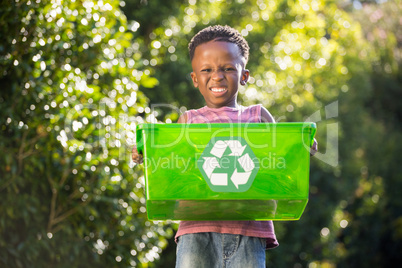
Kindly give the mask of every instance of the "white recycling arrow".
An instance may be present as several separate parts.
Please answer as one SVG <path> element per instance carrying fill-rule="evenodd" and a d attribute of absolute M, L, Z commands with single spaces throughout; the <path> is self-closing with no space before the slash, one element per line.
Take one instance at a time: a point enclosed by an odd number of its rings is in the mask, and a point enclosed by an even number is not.
<path fill-rule="evenodd" d="M 204 160 L 203 168 L 208 178 L 211 180 L 211 184 L 216 185 L 221 185 L 225 186 L 229 184 L 228 183 L 227 174 L 221 173 L 213 173 L 214 169 L 217 167 L 219 168 L 220 166 L 217 159 L 214 157 L 204 157 L 205 162 Z"/>
<path fill-rule="evenodd" d="M 248 153 L 239 158 L 238 161 L 239 163 L 246 172 L 252 171 L 255 167 L 253 160 L 250 157 Z"/>
<path fill-rule="evenodd" d="M 242 173 L 237 172 L 237 167 L 230 178 L 238 190 L 239 186 L 239 185 L 247 183 L 249 178 L 251 174 L 251 171 L 247 172 L 240 172 Z"/>
<path fill-rule="evenodd" d="M 238 172 L 236 168 L 231 177 L 231 181 L 233 182 L 237 189 L 238 189 L 239 185 L 247 183 L 252 171 L 255 167 L 254 163 L 250 157 L 248 153 L 238 159 L 238 161 L 241 166 L 244 170 L 246 172 Z"/>
<path fill-rule="evenodd" d="M 242 155 L 243 152 L 247 145 L 242 146 L 239 140 L 227 140 L 226 143 L 228 145 L 232 152 L 230 155 L 231 156 L 238 156 Z"/>
<path fill-rule="evenodd" d="M 223 173 L 213 173 L 210 179 L 212 184 L 214 185 L 227 186 L 228 184 L 227 174 Z"/>
<path fill-rule="evenodd" d="M 215 168 L 220 166 L 217 159 L 214 157 L 204 157 L 204 161 L 205 160 L 203 164 L 203 168 L 208 178 L 211 178 L 211 175 Z"/>
<path fill-rule="evenodd" d="M 227 147 L 228 146 L 226 142 L 221 140 L 217 140 L 210 152 L 212 154 L 219 158 L 221 158 Z"/>

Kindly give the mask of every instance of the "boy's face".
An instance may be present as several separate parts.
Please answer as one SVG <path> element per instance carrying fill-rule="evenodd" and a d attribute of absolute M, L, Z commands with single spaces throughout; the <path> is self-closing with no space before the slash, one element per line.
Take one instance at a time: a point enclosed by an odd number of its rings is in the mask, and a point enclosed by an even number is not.
<path fill-rule="evenodd" d="M 192 62 L 193 73 L 190 73 L 195 87 L 198 87 L 205 100 L 208 107 L 213 108 L 219 108 L 224 106 L 235 107 L 237 104 L 237 95 L 239 85 L 245 85 L 249 77 L 249 71 L 245 69 L 245 60 L 243 56 L 241 56 L 240 50 L 236 44 L 222 41 L 213 41 L 212 41 L 199 45 L 195 50 Z"/>

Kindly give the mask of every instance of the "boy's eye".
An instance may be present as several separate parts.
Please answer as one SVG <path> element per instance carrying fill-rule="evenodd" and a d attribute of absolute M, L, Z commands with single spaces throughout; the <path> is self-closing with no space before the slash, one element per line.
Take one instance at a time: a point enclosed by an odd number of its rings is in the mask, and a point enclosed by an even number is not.
<path fill-rule="evenodd" d="M 226 72 L 231 72 L 236 71 L 236 68 L 232 67 L 225 67 L 227 68 L 222 68 L 217 71 L 221 71 Z M 208 73 L 213 72 L 213 69 L 211 68 L 204 68 L 206 69 L 201 69 L 201 72 L 204 73 Z"/>
<path fill-rule="evenodd" d="M 205 68 L 207 69 L 202 69 L 201 72 L 207 72 L 208 73 L 212 71 L 212 69 L 211 69 Z"/>

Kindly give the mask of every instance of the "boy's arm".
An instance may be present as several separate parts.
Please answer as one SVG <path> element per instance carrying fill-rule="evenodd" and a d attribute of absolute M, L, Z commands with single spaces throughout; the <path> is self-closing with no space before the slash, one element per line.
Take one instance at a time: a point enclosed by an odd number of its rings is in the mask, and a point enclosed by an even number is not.
<path fill-rule="evenodd" d="M 265 107 L 261 106 L 261 122 L 270 123 L 275 123 L 275 119 L 273 117 L 270 113 Z"/>
<path fill-rule="evenodd" d="M 185 113 L 181 115 L 178 120 L 177 123 L 187 123 L 187 113 Z"/>

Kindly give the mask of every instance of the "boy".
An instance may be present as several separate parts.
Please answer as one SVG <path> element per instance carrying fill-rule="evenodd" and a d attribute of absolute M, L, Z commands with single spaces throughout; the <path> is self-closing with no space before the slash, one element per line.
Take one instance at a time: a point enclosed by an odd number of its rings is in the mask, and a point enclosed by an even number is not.
<path fill-rule="evenodd" d="M 178 123 L 216 123 L 265 122 L 275 122 L 272 116 L 262 105 L 256 105 L 245 107 L 237 104 L 238 86 L 246 84 L 249 78 L 249 71 L 245 68 L 248 60 L 249 47 L 245 39 L 234 29 L 230 27 L 217 25 L 203 29 L 193 37 L 189 45 L 190 57 L 193 71 L 191 75 L 194 86 L 199 89 L 204 98 L 206 105 L 200 109 L 187 111 L 179 118 Z M 265 267 L 265 250 L 279 246 L 276 238 L 272 221 L 182 221 L 176 234 L 177 250 L 176 267 L 207 267 L 248 267 L 252 268 Z M 132 157 L 135 162 L 142 163 L 142 158 L 134 147 Z"/>

